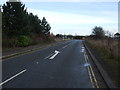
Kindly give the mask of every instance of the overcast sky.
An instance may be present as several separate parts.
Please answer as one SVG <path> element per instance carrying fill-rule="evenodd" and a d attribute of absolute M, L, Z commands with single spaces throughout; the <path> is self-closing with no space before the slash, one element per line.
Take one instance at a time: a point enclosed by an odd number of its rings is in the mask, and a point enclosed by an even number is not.
<path fill-rule="evenodd" d="M 118 2 L 22 2 L 26 5 L 27 9 L 28 12 L 32 12 L 34 15 L 38 15 L 38 16 L 41 20 L 44 16 L 49 23 L 50 23 L 51 27 L 51 32 L 53 32 L 55 34 L 61 33 L 62 34 L 69 34 L 76 35 L 74 34 L 81 35 L 90 35 L 92 30 L 93 27 L 94 29 L 94 26 L 100 26 L 104 28 L 102 29 L 108 30 L 114 33 L 118 32 Z"/>

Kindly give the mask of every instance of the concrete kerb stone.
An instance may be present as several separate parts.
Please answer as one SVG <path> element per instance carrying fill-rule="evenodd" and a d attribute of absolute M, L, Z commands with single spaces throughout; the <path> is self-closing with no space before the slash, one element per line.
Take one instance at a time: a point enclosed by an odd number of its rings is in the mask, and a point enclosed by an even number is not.
<path fill-rule="evenodd" d="M 1 57 L 0 58 L 0 59 L 4 59 L 9 58 L 15 56 L 24 54 L 28 53 L 39 50 L 43 48 L 44 49 L 46 47 L 48 47 L 52 45 L 48 45 L 46 46 L 41 47 L 28 50 L 16 53 L 15 53 Z"/>
<path fill-rule="evenodd" d="M 8 55 L 1 57 L 0 58 L 0 59 L 4 59 L 15 56 L 23 54 L 28 53 L 32 51 L 35 51 L 40 49 L 42 48 L 38 48 L 36 49 L 32 49 L 25 51 L 20 52 Z"/>

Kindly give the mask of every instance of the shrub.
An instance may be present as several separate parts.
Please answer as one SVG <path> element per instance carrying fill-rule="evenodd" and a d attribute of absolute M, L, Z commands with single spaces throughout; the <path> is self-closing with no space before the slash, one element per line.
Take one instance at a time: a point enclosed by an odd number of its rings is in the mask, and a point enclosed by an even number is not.
<path fill-rule="evenodd" d="M 54 40 L 55 42 L 54 37 L 50 36 L 48 38 L 47 36 L 47 41 L 50 42 L 54 42 Z"/>
<path fill-rule="evenodd" d="M 43 38 L 44 43 L 50 43 L 55 41 L 54 38 L 55 37 L 49 36 L 44 36 L 44 40 Z"/>
<path fill-rule="evenodd" d="M 22 35 L 18 37 L 19 44 L 18 45 L 22 47 L 24 47 L 30 45 L 32 43 L 32 39 L 30 37 L 23 35 Z"/>
<path fill-rule="evenodd" d="M 6 48 L 17 47 L 19 42 L 18 39 L 19 38 L 15 36 L 11 38 L 8 38 L 6 34 L 3 33 L 2 38 L 2 44 L 3 48 Z"/>
<path fill-rule="evenodd" d="M 43 42 L 43 36 L 39 34 L 33 34 L 31 35 L 32 41 L 33 46 L 34 45 L 38 44 L 42 44 Z"/>

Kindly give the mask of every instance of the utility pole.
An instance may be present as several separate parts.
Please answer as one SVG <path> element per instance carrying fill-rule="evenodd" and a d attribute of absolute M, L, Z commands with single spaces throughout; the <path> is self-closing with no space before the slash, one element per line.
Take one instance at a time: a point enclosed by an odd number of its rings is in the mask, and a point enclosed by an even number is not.
<path fill-rule="evenodd" d="M 64 41 L 65 39 L 65 34 L 64 32 L 63 39 Z"/>
<path fill-rule="evenodd" d="M 2 11 L 1 8 L 2 10 L 2 5 L 0 5 L 0 12 Z"/>

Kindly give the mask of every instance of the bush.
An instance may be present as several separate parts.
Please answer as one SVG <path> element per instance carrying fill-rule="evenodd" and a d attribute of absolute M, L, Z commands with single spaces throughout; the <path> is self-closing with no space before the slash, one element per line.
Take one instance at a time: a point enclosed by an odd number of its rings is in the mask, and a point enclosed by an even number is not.
<path fill-rule="evenodd" d="M 22 47 L 28 46 L 32 43 L 32 39 L 30 37 L 23 35 L 22 35 L 18 37 L 19 44 L 18 45 Z"/>
<path fill-rule="evenodd" d="M 33 34 L 31 35 L 32 41 L 32 45 L 41 44 L 43 43 L 43 36 L 40 34 Z"/>
<path fill-rule="evenodd" d="M 13 47 L 17 47 L 19 42 L 18 39 L 19 38 L 15 36 L 11 38 L 8 38 L 6 34 L 4 33 L 3 32 L 2 39 L 2 45 L 4 49 Z"/>
<path fill-rule="evenodd" d="M 46 37 L 45 36 L 44 42 L 49 43 L 54 42 L 54 40 L 55 42 L 54 37 L 50 36 Z"/>
<path fill-rule="evenodd" d="M 54 42 L 54 40 L 55 42 L 54 37 L 50 36 L 48 38 L 47 36 L 47 41 L 50 42 Z"/>

